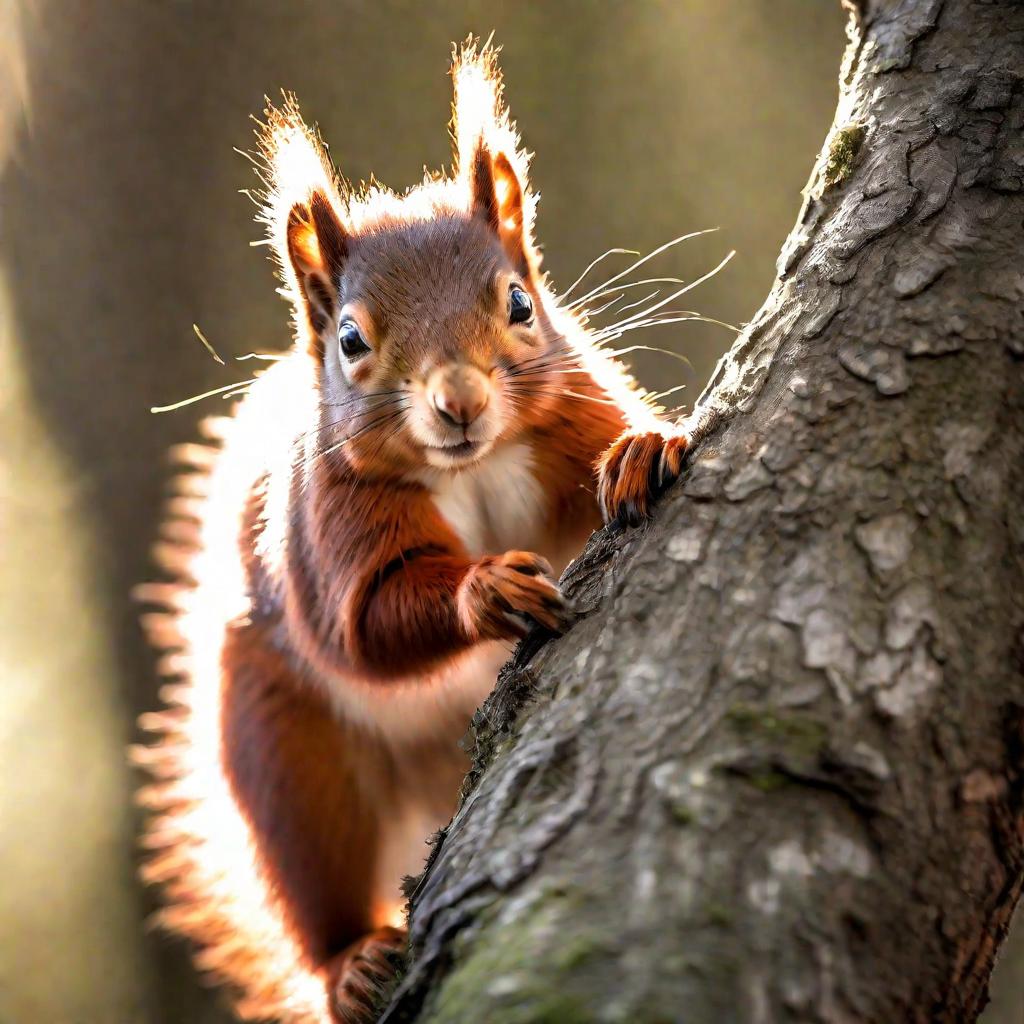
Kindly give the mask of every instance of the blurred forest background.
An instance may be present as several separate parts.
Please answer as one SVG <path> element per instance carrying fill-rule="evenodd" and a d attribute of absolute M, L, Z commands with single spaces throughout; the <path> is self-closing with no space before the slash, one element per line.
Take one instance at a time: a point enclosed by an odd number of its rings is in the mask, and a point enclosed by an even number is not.
<path fill-rule="evenodd" d="M 133 779 L 122 754 L 139 711 L 155 707 L 156 680 L 127 592 L 153 573 L 148 555 L 168 474 L 164 453 L 170 444 L 194 438 L 197 419 L 225 409 L 217 397 L 165 416 L 148 409 L 247 377 L 250 365 L 230 357 L 288 344 L 287 313 L 275 287 L 248 200 L 237 192 L 255 184 L 250 167 L 233 149 L 252 147 L 250 115 L 261 113 L 264 94 L 294 89 L 308 118 L 317 120 L 343 173 L 356 181 L 370 175 L 401 189 L 449 159 L 450 44 L 474 31 L 502 43 L 508 98 L 534 159 L 534 185 L 543 193 L 538 228 L 554 283 L 565 288 L 592 259 L 615 245 L 645 252 L 688 230 L 722 229 L 666 253 L 655 270 L 692 280 L 734 247 L 739 255 L 724 272 L 685 298 L 689 307 L 739 325 L 753 315 L 772 282 L 776 255 L 800 205 L 800 192 L 833 116 L 844 21 L 838 0 L 562 0 L 557 3 L 378 0 L 0 0 L 0 615 L 3 662 L 0 738 L 0 1024 L 210 1024 L 227 1019 L 216 997 L 199 987 L 181 945 L 144 930 L 152 899 L 135 884 Z M 683 406 L 693 402 L 732 335 L 721 327 L 691 322 L 626 341 L 672 349 L 693 364 L 645 351 L 627 357 L 643 381 L 658 390 L 684 383 Z M 1024 954 L 1007 955 L 988 1024 L 1019 1024 L 1024 1018 Z M 216 365 L 192 335 L 196 321 L 229 365 Z"/>

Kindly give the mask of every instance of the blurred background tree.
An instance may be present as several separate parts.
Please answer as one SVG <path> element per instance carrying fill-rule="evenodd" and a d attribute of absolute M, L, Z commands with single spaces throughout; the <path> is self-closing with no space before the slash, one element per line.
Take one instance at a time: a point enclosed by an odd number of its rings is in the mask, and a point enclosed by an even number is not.
<path fill-rule="evenodd" d="M 773 279 L 775 257 L 799 207 L 799 194 L 833 115 L 844 19 L 838 2 L 738 0 L 565 0 L 557 4 L 343 0 L 169 0 L 160 4 L 113 0 L 0 0 L 0 618 L 5 656 L 0 723 L 0 1020 L 6 1024 L 208 1024 L 228 1018 L 199 986 L 180 945 L 143 932 L 150 901 L 134 882 L 132 783 L 121 749 L 134 735 L 133 716 L 155 705 L 155 675 L 127 596 L 132 584 L 148 577 L 170 443 L 193 438 L 199 417 L 225 409 L 216 398 L 172 414 L 152 417 L 148 408 L 245 378 L 250 365 L 230 357 L 287 345 L 287 311 L 277 296 L 248 201 L 236 192 L 255 184 L 249 166 L 232 148 L 251 148 L 249 116 L 261 112 L 264 93 L 294 89 L 307 116 L 319 122 L 337 165 L 352 180 L 375 177 L 400 189 L 449 160 L 447 64 L 451 41 L 496 31 L 513 111 L 535 158 L 532 177 L 542 193 L 539 230 L 555 285 L 567 286 L 593 258 L 615 245 L 645 251 L 689 230 L 722 229 L 667 253 L 656 269 L 692 280 L 734 247 L 735 262 L 687 299 L 706 315 L 739 324 L 754 313 Z M 633 339 L 687 356 L 691 367 L 656 351 L 627 357 L 644 383 L 659 390 L 686 383 L 692 401 L 732 336 L 722 327 L 690 322 Z M 1018 1024 L 1024 977 L 1005 969 L 990 1024 Z M 215 364 L 191 335 L 197 322 L 229 365 Z"/>

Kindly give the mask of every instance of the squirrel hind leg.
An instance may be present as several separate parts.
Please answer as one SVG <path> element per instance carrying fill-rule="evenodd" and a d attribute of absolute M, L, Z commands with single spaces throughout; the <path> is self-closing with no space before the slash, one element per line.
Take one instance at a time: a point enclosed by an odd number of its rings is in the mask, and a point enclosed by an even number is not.
<path fill-rule="evenodd" d="M 379 928 L 357 940 L 332 959 L 327 966 L 326 977 L 332 1024 L 370 1024 L 377 1019 L 381 1002 L 402 961 L 408 933 L 403 929 L 388 926 Z"/>

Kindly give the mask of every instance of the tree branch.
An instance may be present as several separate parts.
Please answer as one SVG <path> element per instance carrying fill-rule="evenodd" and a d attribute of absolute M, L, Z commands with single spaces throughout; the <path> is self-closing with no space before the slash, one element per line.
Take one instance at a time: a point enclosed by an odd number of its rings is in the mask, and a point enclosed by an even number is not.
<path fill-rule="evenodd" d="M 697 409 L 706 433 L 689 472 L 644 530 L 599 534 L 567 574 L 567 589 L 589 612 L 564 639 L 522 647 L 475 723 L 477 755 L 462 805 L 412 894 L 412 963 L 384 1019 L 439 1022 L 648 1021 L 780 1021 L 971 1021 L 985 1003 L 989 970 L 1020 890 L 1022 867 L 1024 652 L 1024 284 L 1024 87 L 1024 6 L 1008 0 L 861 1 L 855 8 L 837 114 L 766 304 L 717 370 Z"/>

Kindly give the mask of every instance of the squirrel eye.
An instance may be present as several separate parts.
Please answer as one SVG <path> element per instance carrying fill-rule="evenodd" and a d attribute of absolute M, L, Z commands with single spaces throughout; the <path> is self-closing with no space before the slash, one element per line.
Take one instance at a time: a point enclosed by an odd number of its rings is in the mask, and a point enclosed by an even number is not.
<path fill-rule="evenodd" d="M 522 287 L 514 286 L 510 289 L 509 298 L 509 322 L 514 325 L 527 323 L 533 318 L 533 304 L 530 296 Z"/>
<path fill-rule="evenodd" d="M 347 359 L 352 360 L 370 351 L 369 347 L 365 342 L 356 324 L 350 320 L 345 320 L 340 324 L 338 337 L 339 345 L 341 352 Z"/>

